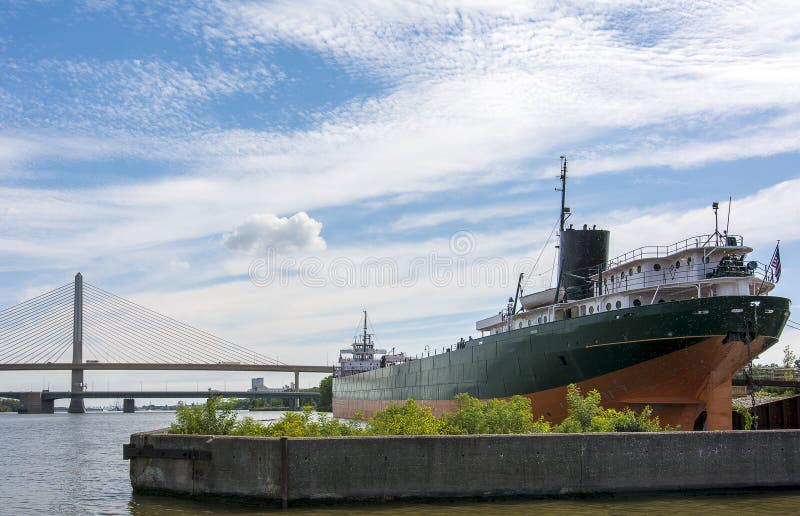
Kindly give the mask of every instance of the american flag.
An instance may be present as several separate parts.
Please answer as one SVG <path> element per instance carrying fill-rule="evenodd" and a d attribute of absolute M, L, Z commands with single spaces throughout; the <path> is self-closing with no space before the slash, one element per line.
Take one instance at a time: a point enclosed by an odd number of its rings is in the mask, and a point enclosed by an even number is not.
<path fill-rule="evenodd" d="M 770 267 L 771 267 L 774 273 L 775 282 L 777 283 L 779 281 L 781 273 L 781 265 L 779 249 L 779 243 L 775 249 L 773 257 L 770 263 Z"/>

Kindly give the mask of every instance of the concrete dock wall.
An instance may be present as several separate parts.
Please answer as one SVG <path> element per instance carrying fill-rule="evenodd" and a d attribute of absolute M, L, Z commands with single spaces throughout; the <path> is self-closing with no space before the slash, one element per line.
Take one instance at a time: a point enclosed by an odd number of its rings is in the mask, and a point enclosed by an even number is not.
<path fill-rule="evenodd" d="M 162 492 L 186 495 L 219 495 L 289 501 L 516 496 L 539 496 L 646 491 L 800 486 L 800 430 L 757 432 L 687 432 L 627 434 L 570 434 L 471 436 L 308 438 L 287 439 L 192 436 L 145 433 L 132 435 L 125 454 L 131 457 L 131 482 L 136 492 Z"/>

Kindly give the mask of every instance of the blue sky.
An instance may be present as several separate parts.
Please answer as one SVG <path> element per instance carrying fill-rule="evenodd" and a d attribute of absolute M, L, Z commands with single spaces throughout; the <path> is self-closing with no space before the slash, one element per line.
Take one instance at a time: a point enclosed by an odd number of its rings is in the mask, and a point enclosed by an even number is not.
<path fill-rule="evenodd" d="M 309 283 L 298 270 L 347 262 L 356 267 L 367 258 L 393 260 L 405 271 L 416 257 L 453 256 L 452 235 L 469 231 L 468 269 L 477 259 L 500 258 L 518 266 L 538 256 L 557 216 L 558 155 L 570 156 L 569 201 L 576 221 L 612 229 L 612 253 L 714 231 L 710 202 L 733 198 L 731 229 L 755 247 L 753 258 L 768 262 L 777 239 L 782 239 L 783 278 L 775 294 L 794 298 L 799 283 L 795 257 L 800 249 L 800 173 L 800 13 L 787 3 L 668 2 L 643 7 L 637 2 L 370 2 L 118 2 L 97 0 L 81 2 L 5 2 L 0 8 L 0 300 L 3 307 L 67 282 L 80 269 L 87 281 L 286 362 L 331 362 L 351 337 L 361 309 L 370 309 L 379 342 L 413 353 L 447 345 L 471 331 L 475 319 L 499 310 L 515 286 L 479 281 L 439 285 L 426 276 L 404 285 Z M 256 285 L 249 273 L 268 245 L 278 250 L 272 259 L 288 266 L 287 284 Z M 179 385 L 245 383 L 249 375 L 198 377 L 176 373 L 167 380 Z M 9 388 L 68 383 L 65 376 L 8 375 Z M 528 289 L 545 286 L 553 254 L 547 245 Z M 93 375 L 94 382 L 138 383 L 138 377 Z M 787 331 L 784 340 L 800 352 L 800 335 Z M 777 362 L 783 354 L 777 347 L 763 359 Z M 165 378 L 145 376 L 155 387 Z M 267 383 L 289 381 L 277 375 Z"/>

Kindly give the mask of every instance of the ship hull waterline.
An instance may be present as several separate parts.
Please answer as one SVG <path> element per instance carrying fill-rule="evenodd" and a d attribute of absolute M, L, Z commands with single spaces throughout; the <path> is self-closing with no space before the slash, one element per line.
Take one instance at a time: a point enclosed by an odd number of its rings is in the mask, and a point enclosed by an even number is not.
<path fill-rule="evenodd" d="M 533 414 L 557 424 L 567 416 L 566 386 L 573 382 L 584 392 L 593 389 L 600 390 L 604 407 L 621 409 L 628 407 L 638 411 L 646 405 L 650 405 L 662 423 L 685 430 L 700 428 L 722 430 L 731 428 L 731 377 L 753 358 L 777 342 L 788 317 L 790 301 L 785 298 L 737 296 L 683 301 L 617 311 L 591 321 L 589 317 L 542 325 L 527 344 L 519 335 L 525 330 L 496 335 L 472 348 L 472 363 L 486 368 L 485 374 L 469 374 L 474 368 L 467 367 L 459 356 L 470 349 L 447 353 L 402 366 L 406 370 L 374 371 L 334 380 L 334 416 L 345 418 L 361 413 L 368 417 L 392 404 L 401 403 L 410 398 L 440 414 L 457 410 L 454 393 L 465 392 L 482 399 L 505 398 L 518 394 L 531 398 Z M 603 335 L 597 328 L 607 328 L 611 316 L 617 323 L 613 332 Z M 484 352 L 486 344 L 490 344 L 497 349 Z M 445 357 L 451 365 L 441 364 Z M 536 348 L 541 353 L 529 353 Z"/>

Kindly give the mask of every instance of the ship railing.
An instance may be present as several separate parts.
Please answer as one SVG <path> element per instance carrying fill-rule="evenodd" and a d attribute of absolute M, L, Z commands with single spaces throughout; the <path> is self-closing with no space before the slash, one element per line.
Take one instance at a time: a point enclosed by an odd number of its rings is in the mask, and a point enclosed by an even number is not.
<path fill-rule="evenodd" d="M 661 263 L 658 270 L 645 268 L 638 272 L 632 268 L 613 273 L 604 272 L 594 276 L 594 287 L 588 285 L 581 287 L 571 287 L 567 289 L 567 299 L 574 299 L 626 292 L 628 291 L 673 284 L 688 283 L 696 283 L 707 279 L 722 278 L 753 277 L 758 283 L 772 285 L 776 282 L 773 268 L 769 265 L 754 261 L 745 262 L 742 258 L 732 257 L 726 257 L 718 262 L 688 264 L 684 261 L 677 263 Z"/>
<path fill-rule="evenodd" d="M 789 381 L 800 380 L 800 368 L 770 367 L 763 367 L 753 366 L 752 376 L 753 380 Z M 741 380 L 747 380 L 747 374 L 745 370 L 741 370 L 734 375 L 734 379 Z"/>
<path fill-rule="evenodd" d="M 739 235 L 729 235 L 721 236 L 712 234 L 694 236 L 669 245 L 659 246 L 645 246 L 629 251 L 611 259 L 607 264 L 608 268 L 615 267 L 636 260 L 647 258 L 660 258 L 672 255 L 678 252 L 689 249 L 700 249 L 718 247 L 739 247 L 743 246 L 743 237 Z"/>

